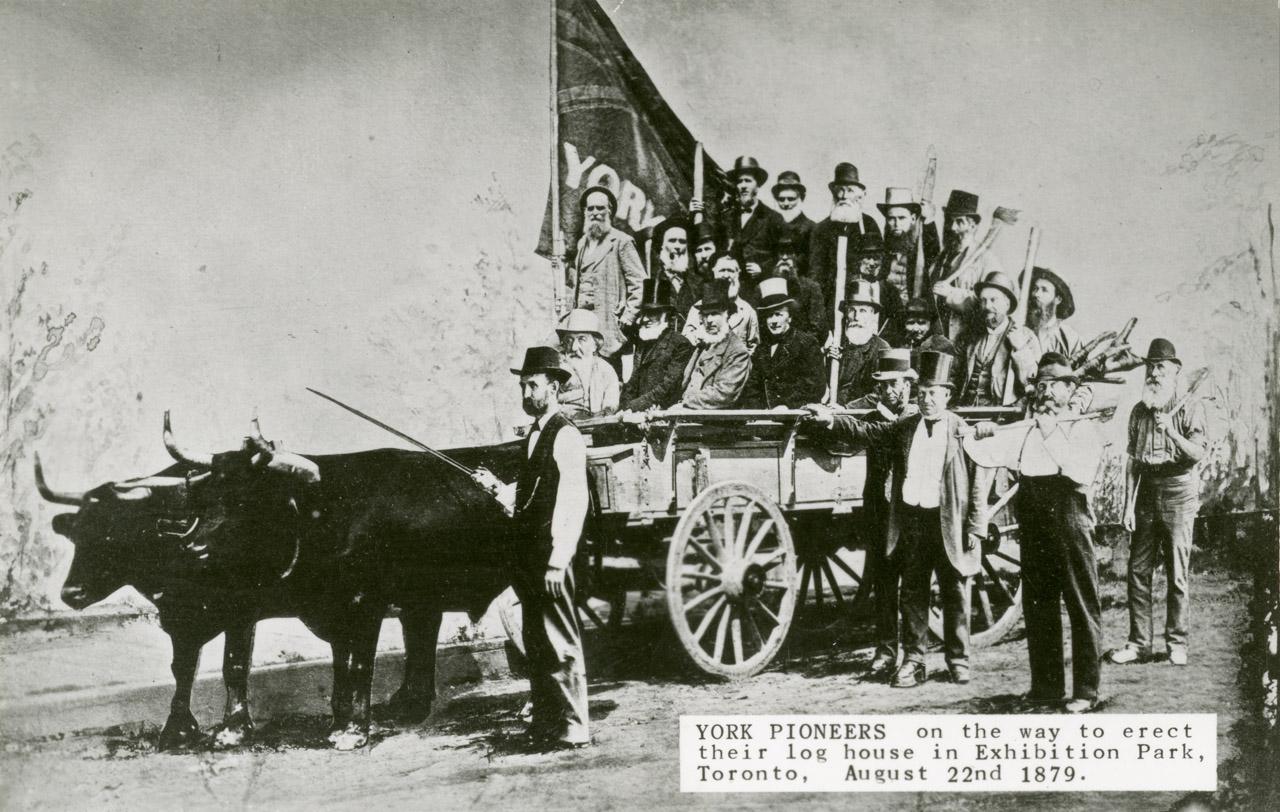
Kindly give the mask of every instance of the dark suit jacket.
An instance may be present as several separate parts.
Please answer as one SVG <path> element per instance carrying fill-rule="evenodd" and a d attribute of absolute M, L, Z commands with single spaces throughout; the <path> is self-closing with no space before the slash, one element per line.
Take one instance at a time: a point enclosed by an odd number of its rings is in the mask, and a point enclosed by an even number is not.
<path fill-rule="evenodd" d="M 838 237 L 841 233 L 847 233 L 849 237 L 846 255 L 847 278 L 851 279 L 857 273 L 862 245 L 862 235 L 855 224 L 837 224 L 827 218 L 813 226 L 811 233 L 809 255 L 809 276 L 819 283 L 825 296 L 834 308 L 835 297 L 836 252 Z M 862 230 L 867 234 L 880 235 L 880 226 L 869 214 L 863 213 L 862 218 Z"/>
<path fill-rule="evenodd" d="M 672 324 L 658 339 L 648 344 L 636 343 L 632 376 L 621 386 L 620 405 L 621 410 L 642 411 L 654 406 L 665 408 L 679 400 L 683 383 L 683 373 L 695 348 Z"/>
<path fill-rule="evenodd" d="M 778 234 L 780 242 L 783 238 L 789 238 L 799 253 L 808 253 L 812 230 L 816 223 L 802 212 L 793 220 L 789 223 L 783 218 Z M 783 216 L 779 212 L 780 219 Z"/>
<path fill-rule="evenodd" d="M 939 505 L 942 539 L 950 563 L 961 576 L 977 574 L 981 565 L 981 544 L 965 550 L 966 533 L 977 533 L 982 526 L 985 499 L 981 497 L 981 489 L 991 482 L 983 476 L 971 476 L 970 464 L 961 445 L 967 423 L 958 415 L 948 410 L 941 419 L 948 434 L 942 477 Z M 871 445 L 885 445 L 892 452 L 892 500 L 889 507 L 886 541 L 886 554 L 892 554 L 897 545 L 901 530 L 902 491 L 913 438 L 922 416 L 918 413 L 890 423 L 873 423 L 842 415 L 836 417 L 832 431 L 838 439 L 847 442 Z"/>
<path fill-rule="evenodd" d="M 819 402 L 826 387 L 824 356 L 815 338 L 809 333 L 793 328 L 783 338 L 775 352 L 769 352 L 772 344 L 765 336 L 753 354 L 751 373 L 743 399 L 749 408 L 773 408 L 779 406 L 798 408 L 806 404 Z"/>
<path fill-rule="evenodd" d="M 776 256 L 776 247 L 781 228 L 785 223 L 779 213 L 758 200 L 755 208 L 746 223 L 739 228 L 739 214 L 736 207 L 730 207 L 725 214 L 724 227 L 721 244 L 727 246 L 727 250 L 739 257 L 743 264 L 754 262 L 760 265 L 763 271 L 762 278 L 771 274 Z M 744 268 L 742 278 L 744 298 L 748 288 L 754 288 L 754 282 L 749 279 Z"/>

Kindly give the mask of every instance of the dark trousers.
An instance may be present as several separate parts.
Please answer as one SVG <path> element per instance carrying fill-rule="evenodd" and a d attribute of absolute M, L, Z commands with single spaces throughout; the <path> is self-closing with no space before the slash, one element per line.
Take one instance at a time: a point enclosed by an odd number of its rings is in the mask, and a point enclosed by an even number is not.
<path fill-rule="evenodd" d="M 1094 521 L 1086 496 L 1066 477 L 1022 477 L 1016 497 L 1016 510 L 1020 528 L 1024 610 L 1031 675 L 1031 694 L 1037 698 L 1056 699 L 1065 694 L 1063 631 L 1061 613 L 1064 603 L 1069 620 L 1072 644 L 1073 697 L 1081 699 L 1097 699 L 1100 678 L 1101 618 L 1096 561 L 1093 546 Z"/>
<path fill-rule="evenodd" d="M 522 603 L 523 632 L 529 676 L 533 718 L 531 728 L 533 733 L 576 743 L 589 742 L 587 684 L 581 629 L 574 598 L 575 587 L 571 566 L 567 573 L 564 595 L 557 600 L 547 593 L 543 581 L 545 570 L 530 567 L 517 579 L 516 592 Z"/>
<path fill-rule="evenodd" d="M 896 657 L 899 641 L 899 619 L 900 605 L 899 596 L 900 566 L 901 558 L 896 555 L 890 557 L 885 554 L 888 504 L 884 499 L 867 496 L 865 500 L 867 518 L 870 528 L 870 538 L 867 543 L 867 562 L 875 595 L 874 612 L 877 645 L 876 653 Z"/>
<path fill-rule="evenodd" d="M 948 666 L 969 664 L 969 579 L 959 574 L 950 563 L 942 539 L 939 510 L 919 508 L 899 503 L 898 508 L 900 535 L 894 555 L 900 560 L 902 637 L 907 661 L 924 662 L 929 639 L 929 607 L 931 578 L 936 571 L 943 604 L 944 650 Z"/>

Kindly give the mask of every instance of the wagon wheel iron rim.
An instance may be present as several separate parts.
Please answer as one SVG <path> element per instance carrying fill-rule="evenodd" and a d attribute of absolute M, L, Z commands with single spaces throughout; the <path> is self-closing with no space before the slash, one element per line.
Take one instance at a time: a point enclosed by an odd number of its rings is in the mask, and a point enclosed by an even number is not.
<path fill-rule="evenodd" d="M 730 677 L 747 677 L 759 672 L 772 661 L 786 637 L 795 609 L 797 581 L 795 551 L 787 520 L 775 503 L 758 488 L 742 482 L 721 482 L 703 491 L 689 506 L 674 530 L 668 552 L 666 593 L 671 621 L 685 650 L 698 667 L 708 673 Z"/>

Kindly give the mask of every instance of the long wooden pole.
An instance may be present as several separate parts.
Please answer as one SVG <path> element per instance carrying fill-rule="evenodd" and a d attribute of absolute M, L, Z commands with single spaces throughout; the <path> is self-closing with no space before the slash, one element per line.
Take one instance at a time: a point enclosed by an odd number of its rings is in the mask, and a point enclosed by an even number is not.
<path fill-rule="evenodd" d="M 560 147 L 558 101 L 558 0 L 550 0 L 549 75 L 550 147 L 549 153 L 551 174 L 550 200 L 552 251 L 551 261 L 553 277 L 553 327 L 558 325 L 564 306 L 564 266 L 565 248 L 560 219 L 560 163 L 559 159 Z"/>
<path fill-rule="evenodd" d="M 837 239 L 836 253 L 836 268 L 832 341 L 837 349 L 843 346 L 843 308 L 847 271 L 847 253 L 848 237 L 844 234 L 840 234 Z M 838 391 L 840 375 L 840 360 L 833 357 L 829 379 L 828 402 L 832 404 L 838 404 Z"/>
<path fill-rule="evenodd" d="M 693 197 L 704 203 L 703 197 L 704 187 L 703 183 L 704 167 L 704 158 L 703 145 L 700 141 L 695 143 L 693 178 Z M 692 216 L 692 221 L 695 226 L 701 225 L 704 219 L 703 212 L 697 212 Z M 690 256 L 697 246 L 690 242 L 689 247 Z M 691 240 L 694 235 L 690 235 Z"/>
<path fill-rule="evenodd" d="M 1010 330 L 1023 323 L 1028 307 L 1028 300 L 1030 293 L 1032 272 L 1034 268 L 1040 239 L 1040 234 L 1038 226 L 1031 226 L 1023 273 L 1019 281 L 1019 296 L 1017 306 L 1014 312 L 1010 314 Z M 1009 362 L 1004 391 L 1003 404 L 1008 405 L 1017 400 L 1014 390 L 1015 379 L 1015 365 L 1011 356 Z"/>

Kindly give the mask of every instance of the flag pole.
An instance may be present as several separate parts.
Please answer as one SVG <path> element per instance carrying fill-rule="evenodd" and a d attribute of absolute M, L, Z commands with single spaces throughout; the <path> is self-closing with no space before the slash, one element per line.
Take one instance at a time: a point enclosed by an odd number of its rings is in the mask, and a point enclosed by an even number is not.
<path fill-rule="evenodd" d="M 551 263 L 553 278 L 553 327 L 558 325 L 563 309 L 565 276 L 564 271 L 565 244 L 560 221 L 560 180 L 559 157 L 560 146 L 558 104 L 558 0 L 549 0 L 550 13 L 549 64 L 550 160 L 550 220 L 552 247 Z"/>

